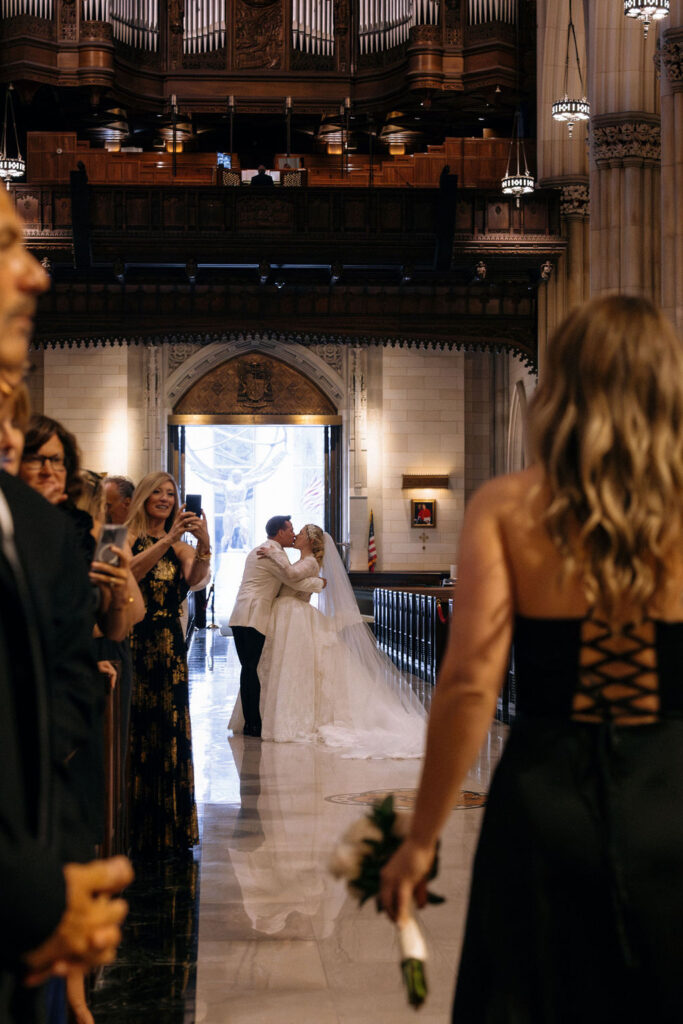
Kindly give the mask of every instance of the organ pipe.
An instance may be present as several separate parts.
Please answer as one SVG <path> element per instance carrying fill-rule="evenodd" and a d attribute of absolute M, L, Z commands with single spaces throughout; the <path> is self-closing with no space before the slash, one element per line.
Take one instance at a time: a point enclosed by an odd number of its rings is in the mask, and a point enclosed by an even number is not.
<path fill-rule="evenodd" d="M 480 24 L 493 21 L 499 21 L 511 23 L 515 23 L 517 19 L 517 0 L 469 0 L 469 24 Z"/>
<path fill-rule="evenodd" d="M 406 42 L 411 28 L 416 25 L 425 24 L 437 25 L 439 21 L 439 0 L 359 0 L 359 45 L 361 54 L 371 53 L 392 48 Z"/>
<path fill-rule="evenodd" d="M 206 53 L 223 48 L 226 43 L 226 25 L 225 0 L 187 0 L 185 8 L 183 36 L 183 48 L 185 53 L 192 54 L 199 54 Z"/>
<path fill-rule="evenodd" d="M 37 18 L 46 19 L 52 19 L 53 15 L 53 5 L 52 0 L 0 0 L 0 14 L 3 19 L 14 17 L 21 15 L 30 15 Z"/>
<path fill-rule="evenodd" d="M 84 0 L 84 13 L 88 12 L 87 17 L 94 20 L 109 20 L 112 25 L 114 38 L 127 45 L 136 48 L 154 52 L 158 50 L 158 9 L 157 0 Z"/>
<path fill-rule="evenodd" d="M 292 0 L 292 44 L 294 48 L 303 52 L 326 56 L 331 56 L 334 51 L 334 0 Z"/>

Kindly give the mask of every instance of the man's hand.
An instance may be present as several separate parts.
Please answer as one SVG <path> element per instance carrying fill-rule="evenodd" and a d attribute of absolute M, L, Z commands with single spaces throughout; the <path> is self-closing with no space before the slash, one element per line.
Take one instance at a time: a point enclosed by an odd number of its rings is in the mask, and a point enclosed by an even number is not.
<path fill-rule="evenodd" d="M 322 577 L 321 577 L 323 584 L 323 588 L 324 590 L 327 585 L 327 581 L 326 578 Z"/>
<path fill-rule="evenodd" d="M 126 857 L 115 857 L 107 860 L 93 861 L 85 865 L 69 864 L 64 866 L 66 889 L 66 909 L 54 933 L 37 949 L 24 956 L 28 971 L 24 984 L 31 986 L 39 985 L 52 975 L 65 976 L 72 965 L 91 967 L 110 962 L 115 958 L 117 947 L 121 939 L 120 927 L 128 911 L 128 905 L 123 899 L 112 899 L 133 880 L 133 869 Z"/>

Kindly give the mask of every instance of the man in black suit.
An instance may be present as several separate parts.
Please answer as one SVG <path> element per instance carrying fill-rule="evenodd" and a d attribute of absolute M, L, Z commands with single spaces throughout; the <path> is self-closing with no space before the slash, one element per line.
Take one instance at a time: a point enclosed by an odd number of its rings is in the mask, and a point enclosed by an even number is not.
<path fill-rule="evenodd" d="M 120 938 L 120 924 L 127 910 L 124 901 L 106 898 L 120 891 L 132 878 L 130 866 L 124 857 L 82 865 L 62 864 L 56 852 L 60 842 L 56 797 L 60 784 L 56 767 L 67 749 L 88 731 L 92 710 L 90 634 L 92 618 L 87 577 L 65 571 L 69 565 L 79 565 L 75 537 L 69 521 L 21 482 L 0 471 L 0 809 L 0 1021 L 4 1024 L 32 1024 L 41 1020 L 45 994 L 37 987 L 50 976 L 64 974 L 69 965 L 91 966 L 112 959 Z M 0 419 L 6 418 L 13 393 L 24 373 L 37 296 L 47 287 L 47 275 L 24 247 L 21 224 L 6 192 L 0 188 Z"/>

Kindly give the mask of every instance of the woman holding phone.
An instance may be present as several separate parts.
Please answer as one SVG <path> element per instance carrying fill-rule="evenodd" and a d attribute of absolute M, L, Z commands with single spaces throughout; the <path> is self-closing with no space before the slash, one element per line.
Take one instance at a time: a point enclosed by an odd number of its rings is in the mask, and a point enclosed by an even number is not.
<path fill-rule="evenodd" d="M 132 571 L 141 588 L 147 608 L 145 618 L 135 627 L 131 639 L 134 675 L 130 732 L 130 831 L 133 854 L 139 858 L 160 860 L 187 856 L 198 840 L 193 771 L 186 645 L 180 621 L 180 607 L 189 589 L 204 580 L 211 554 L 206 518 L 180 506 L 175 479 L 164 471 L 146 475 L 135 489 L 127 522 L 133 553 Z M 196 548 L 180 539 L 187 532 L 197 539 Z"/>

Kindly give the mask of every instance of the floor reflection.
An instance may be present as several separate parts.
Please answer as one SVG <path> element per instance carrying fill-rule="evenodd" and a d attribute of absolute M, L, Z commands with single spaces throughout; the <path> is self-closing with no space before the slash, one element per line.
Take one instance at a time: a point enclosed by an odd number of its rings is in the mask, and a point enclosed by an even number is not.
<path fill-rule="evenodd" d="M 199 905 L 199 846 L 192 860 L 167 861 L 161 864 L 135 863 L 136 879 L 126 893 L 130 909 L 124 928 L 123 939 L 116 962 L 98 973 L 89 996 L 89 1003 L 97 1024 L 193 1024 L 195 1016 Z M 212 742 L 212 734 L 205 729 L 210 716 L 201 714 L 207 679 L 218 686 L 223 678 L 220 655 L 215 666 L 219 670 L 213 675 L 214 663 L 207 658 L 207 638 L 210 656 L 213 631 L 196 633 L 189 654 L 191 705 L 198 705 L 197 726 L 193 720 L 194 762 L 206 765 Z M 237 779 L 232 759 L 228 758 L 231 767 L 225 778 L 229 793 L 229 779 Z M 225 757 L 214 767 L 218 773 L 225 768 Z M 201 793 L 198 794 L 201 835 L 202 825 Z M 225 662 L 225 643 L 221 658 Z M 225 747 L 225 729 L 221 744 Z"/>
<path fill-rule="evenodd" d="M 126 894 L 130 907 L 119 955 L 115 964 L 106 968 L 96 980 L 90 1000 L 91 1008 L 97 1024 L 160 1024 L 192 1024 L 195 1004 L 199 897 L 198 885 L 199 863 L 191 860 L 185 863 L 175 862 L 153 868 L 136 864 L 136 879 Z"/>
<path fill-rule="evenodd" d="M 403 790 L 409 795 L 416 787 L 421 765 L 413 761 L 354 761 L 317 745 L 263 743 L 247 737 L 226 736 L 227 721 L 238 690 L 238 666 L 230 639 L 206 637 L 205 661 L 221 668 L 212 686 L 207 674 L 193 705 L 193 724 L 211 746 L 202 775 L 204 806 L 196 1014 L 197 1024 L 400 1024 L 415 1019 L 404 1001 L 399 975 L 397 947 L 393 927 L 370 906 L 361 909 L 327 873 L 326 864 L 338 836 L 366 810 L 358 798 L 370 791 Z M 447 1018 L 462 927 L 471 859 L 482 814 L 474 801 L 452 815 L 444 845 L 439 890 L 448 897 L 447 909 L 433 908 L 423 921 L 432 950 L 430 966 L 433 994 L 421 1014 L 422 1024 L 442 1024 Z M 476 793 L 485 792 L 506 731 L 495 725 L 465 788 Z"/>
<path fill-rule="evenodd" d="M 403 790 L 408 803 L 419 778 L 419 762 L 345 759 L 329 749 L 307 744 L 275 744 L 227 734 L 227 725 L 239 687 L 239 667 L 232 640 L 210 629 L 196 633 L 190 651 L 190 693 L 196 785 L 202 838 L 201 861 L 140 873 L 129 893 L 131 909 L 118 962 L 100 977 L 92 1001 L 96 1024 L 266 1024 L 402 1024 L 415 1018 L 403 1000 L 394 928 L 370 906 L 361 909 L 325 871 L 330 851 L 344 829 L 364 812 L 363 796 L 372 791 Z M 431 998 L 420 1014 L 422 1024 L 442 1024 L 448 1018 L 454 973 L 459 950 L 471 861 L 482 813 L 473 801 L 452 814 L 444 836 L 438 890 L 449 899 L 445 908 L 431 908 L 422 919 L 430 947 Z M 494 724 L 478 762 L 464 784 L 473 794 L 484 793 L 504 742 L 505 728 Z"/>

